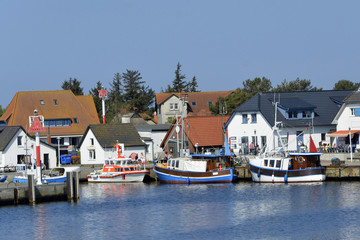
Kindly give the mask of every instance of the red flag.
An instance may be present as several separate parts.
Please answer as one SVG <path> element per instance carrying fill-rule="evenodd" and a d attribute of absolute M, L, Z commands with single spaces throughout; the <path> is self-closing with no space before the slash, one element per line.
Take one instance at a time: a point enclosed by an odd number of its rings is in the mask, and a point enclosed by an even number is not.
<path fill-rule="evenodd" d="M 310 137 L 310 152 L 317 152 L 317 149 L 315 145 L 311 136 Z"/>

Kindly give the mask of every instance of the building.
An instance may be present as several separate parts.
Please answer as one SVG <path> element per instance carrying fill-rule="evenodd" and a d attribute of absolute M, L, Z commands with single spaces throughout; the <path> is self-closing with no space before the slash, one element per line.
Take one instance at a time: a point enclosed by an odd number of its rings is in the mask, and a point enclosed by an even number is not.
<path fill-rule="evenodd" d="M 40 139 L 42 141 L 54 144 L 58 144 L 58 139 L 59 139 L 62 151 L 69 149 L 77 149 L 79 145 L 80 140 L 89 124 L 99 124 L 99 120 L 92 96 L 76 96 L 69 90 L 59 90 L 57 91 L 33 91 L 17 92 L 5 112 L 0 119 L 6 122 L 7 126 L 22 126 L 24 130 L 29 130 L 29 116 L 33 116 L 35 108 L 38 112 L 38 114 L 44 116 L 44 123 L 46 131 L 40 133 Z"/>
<path fill-rule="evenodd" d="M 264 93 L 257 94 L 247 101 L 236 108 L 226 125 L 230 141 L 230 148 L 234 150 L 235 154 L 248 154 L 251 143 L 263 150 L 267 145 L 271 149 L 280 141 L 286 145 L 288 150 L 297 150 L 302 145 L 307 145 L 311 135 L 317 147 L 330 140 L 326 135 L 328 132 L 335 131 L 336 125 L 332 121 L 342 105 L 343 101 L 352 91 L 309 91 L 305 92 Z M 281 140 L 277 135 L 274 141 L 271 136 L 272 128 L 277 121 L 279 126 Z"/>
<path fill-rule="evenodd" d="M 14 167 L 20 164 L 36 164 L 36 144 L 35 139 L 29 136 L 21 126 L 2 126 L 0 129 L 0 168 L 7 167 L 5 166 Z M 47 169 L 56 167 L 57 163 L 56 149 L 50 145 L 42 142 L 40 142 L 40 147 L 41 163 L 45 165 Z"/>
<path fill-rule="evenodd" d="M 171 126 L 171 124 L 143 124 L 139 125 L 134 125 L 138 132 L 141 138 L 144 142 L 146 145 L 146 155 L 145 153 L 146 160 L 148 160 L 152 161 L 156 159 L 162 154 L 163 150 L 160 146 L 166 135 Z"/>
<path fill-rule="evenodd" d="M 336 125 L 336 132 L 329 133 L 327 136 L 330 137 L 330 146 L 337 148 L 337 151 L 349 151 L 350 141 L 353 149 L 357 149 L 357 151 L 360 151 L 359 133 L 360 131 L 360 89 L 352 93 L 345 99 L 343 104 L 338 112 L 335 117 L 332 123 Z M 351 134 L 351 139 L 349 137 L 349 134 Z"/>
<path fill-rule="evenodd" d="M 169 153 L 174 157 L 180 156 L 183 148 L 187 154 L 211 152 L 219 154 L 221 149 L 223 148 L 224 142 L 223 126 L 229 118 L 229 116 L 203 116 L 201 117 L 188 117 L 184 118 L 184 124 L 181 124 L 181 118 L 175 119 L 173 123 L 160 146 L 165 151 Z M 176 120 L 179 120 L 177 125 Z"/>
<path fill-rule="evenodd" d="M 89 125 L 80 143 L 80 148 L 81 164 L 104 164 L 104 159 L 117 158 L 117 151 L 115 148 L 117 141 L 122 147 L 122 156 L 129 157 L 133 153 L 139 154 L 138 156 L 145 155 L 146 148 L 146 144 L 142 141 L 138 132 L 132 123 L 124 123 L 122 124 Z"/>
<path fill-rule="evenodd" d="M 234 91 L 214 91 L 212 92 L 192 92 L 170 93 L 160 93 L 156 94 L 156 113 L 157 123 L 160 124 L 172 122 L 173 119 L 177 116 L 181 116 L 183 112 L 183 117 L 192 116 L 206 116 L 213 115 L 209 109 L 209 105 L 216 104 L 219 97 L 226 97 Z"/>

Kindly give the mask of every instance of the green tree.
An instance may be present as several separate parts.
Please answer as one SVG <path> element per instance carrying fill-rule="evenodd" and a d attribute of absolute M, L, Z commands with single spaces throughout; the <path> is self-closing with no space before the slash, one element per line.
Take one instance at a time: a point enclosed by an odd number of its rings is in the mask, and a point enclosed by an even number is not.
<path fill-rule="evenodd" d="M 335 84 L 333 90 L 355 90 L 359 89 L 360 85 L 360 83 L 355 83 L 348 80 L 341 80 L 336 83 Z"/>
<path fill-rule="evenodd" d="M 215 115 L 217 115 L 221 114 L 220 109 L 220 105 L 222 106 L 226 105 L 227 109 L 227 115 L 232 114 L 232 113 L 235 109 L 249 98 L 249 94 L 247 94 L 245 90 L 238 88 L 233 92 L 233 93 L 224 98 L 222 97 L 218 98 L 217 102 L 216 103 L 209 106 L 210 111 Z"/>
<path fill-rule="evenodd" d="M 83 95 L 83 88 L 80 87 L 81 81 L 78 81 L 76 78 L 72 79 L 71 76 L 69 80 L 65 80 L 62 85 L 62 89 L 66 90 L 70 90 L 76 95 Z"/>
<path fill-rule="evenodd" d="M 132 109 L 132 108 L 136 107 L 139 111 L 143 111 L 147 110 L 148 106 L 152 104 L 155 96 L 155 92 L 147 86 L 143 85 L 146 83 L 142 79 L 140 72 L 138 71 L 127 70 L 122 76 L 124 85 L 124 99 L 128 108 Z"/>
<path fill-rule="evenodd" d="M 285 92 L 304 91 L 322 91 L 322 88 L 318 88 L 311 85 L 311 80 L 305 80 L 307 79 L 300 80 L 298 77 L 296 80 L 288 82 L 287 81 L 285 78 L 284 81 L 273 90 L 276 92 Z"/>
<path fill-rule="evenodd" d="M 3 109 L 1 105 L 0 106 L 0 117 L 3 115 L 6 109 Z"/>
<path fill-rule="evenodd" d="M 119 104 L 123 102 L 123 90 L 122 77 L 120 73 L 115 73 L 112 81 L 110 84 L 110 90 L 108 94 L 110 102 L 111 102 L 115 104 Z"/>
<path fill-rule="evenodd" d="M 250 98 L 254 95 L 260 92 L 267 92 L 272 90 L 272 84 L 270 80 L 264 77 L 261 78 L 257 77 L 252 80 L 250 79 L 243 81 L 243 90 L 247 93 L 248 97 L 249 98 Z"/>
<path fill-rule="evenodd" d="M 196 88 L 198 88 L 198 84 L 195 75 L 192 79 L 192 81 L 187 84 L 186 91 L 189 92 L 198 92 L 200 91 Z"/>
<path fill-rule="evenodd" d="M 172 83 L 172 87 L 171 87 L 168 85 L 166 92 L 178 92 L 185 91 L 187 86 L 187 84 L 185 80 L 183 80 L 187 77 L 185 75 L 181 73 L 181 65 L 178 61 L 176 72 L 175 70 L 175 78 Z"/>
<path fill-rule="evenodd" d="M 93 98 L 97 113 L 100 121 L 102 120 L 102 99 L 99 95 L 98 89 L 99 90 L 103 89 L 102 88 L 102 83 L 99 81 L 98 81 L 95 88 L 91 88 L 90 92 L 89 90 L 89 96 L 90 94 Z"/>

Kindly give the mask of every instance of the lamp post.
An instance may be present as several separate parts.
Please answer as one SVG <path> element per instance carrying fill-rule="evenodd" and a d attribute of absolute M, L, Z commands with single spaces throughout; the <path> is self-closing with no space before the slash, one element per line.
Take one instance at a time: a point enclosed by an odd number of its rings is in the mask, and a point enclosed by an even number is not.
<path fill-rule="evenodd" d="M 58 137 L 57 136 L 58 148 L 58 161 L 57 166 L 60 167 L 60 139 L 62 138 Z"/>
<path fill-rule="evenodd" d="M 352 148 L 351 133 L 351 129 L 349 126 L 349 135 L 350 149 L 350 153 L 351 163 L 353 160 Z"/>

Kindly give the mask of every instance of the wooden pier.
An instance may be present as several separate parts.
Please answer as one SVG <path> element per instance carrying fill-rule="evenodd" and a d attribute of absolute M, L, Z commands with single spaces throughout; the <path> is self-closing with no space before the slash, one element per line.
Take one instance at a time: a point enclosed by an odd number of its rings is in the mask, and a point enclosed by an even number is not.
<path fill-rule="evenodd" d="M 67 181 L 64 183 L 45 183 L 38 185 L 34 183 L 34 176 L 29 174 L 28 179 L 28 183 L 15 183 L 11 182 L 7 183 L 0 183 L 0 206 L 10 205 L 27 204 L 33 205 L 37 203 L 55 201 L 75 201 L 79 200 L 79 174 L 76 172 L 68 172 L 67 179 L 71 179 L 73 181 Z"/>

